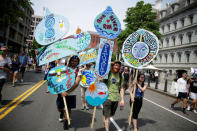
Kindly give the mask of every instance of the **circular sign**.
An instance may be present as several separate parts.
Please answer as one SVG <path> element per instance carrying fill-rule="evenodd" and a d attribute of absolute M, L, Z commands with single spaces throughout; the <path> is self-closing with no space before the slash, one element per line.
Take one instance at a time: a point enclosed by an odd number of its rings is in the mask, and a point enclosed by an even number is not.
<path fill-rule="evenodd" d="M 82 78 L 80 82 L 80 85 L 84 87 L 88 87 L 96 80 L 95 73 L 93 71 L 89 70 L 84 70 L 82 73 Z"/>
<path fill-rule="evenodd" d="M 60 66 L 55 67 L 50 70 L 47 76 L 47 80 L 49 91 L 49 92 L 53 94 L 57 94 L 68 91 L 74 84 L 75 80 L 75 74 L 74 70 L 71 69 L 71 68 L 64 66 L 60 65 Z"/>
<path fill-rule="evenodd" d="M 94 24 L 95 28 L 100 35 L 106 38 L 111 39 L 115 39 L 118 35 L 119 37 L 119 35 L 121 31 L 121 25 L 117 17 L 114 13 L 111 7 L 109 5 L 106 10 L 98 15 L 95 19 Z"/>
<path fill-rule="evenodd" d="M 124 60 L 124 62 L 131 66 L 131 67 L 135 68 L 139 68 L 144 66 L 151 62 L 156 56 L 158 52 L 159 48 L 159 42 L 157 37 L 153 33 L 143 29 L 140 29 L 130 35 L 124 42 L 122 49 L 122 56 Z M 142 35 L 142 39 L 141 43 L 139 40 L 141 34 Z"/>
<path fill-rule="evenodd" d="M 108 89 L 106 85 L 107 84 L 105 84 L 101 82 L 98 82 L 91 84 L 87 90 L 86 90 L 85 94 L 86 100 L 88 103 L 89 104 L 93 106 L 98 106 L 102 104 L 107 100 L 108 96 Z"/>
<path fill-rule="evenodd" d="M 52 43 L 60 39 L 68 32 L 69 28 L 69 23 L 66 17 L 50 13 L 50 14 L 45 16 L 42 20 L 37 26 L 34 34 L 35 36 L 36 41 L 41 45 L 47 45 Z"/>

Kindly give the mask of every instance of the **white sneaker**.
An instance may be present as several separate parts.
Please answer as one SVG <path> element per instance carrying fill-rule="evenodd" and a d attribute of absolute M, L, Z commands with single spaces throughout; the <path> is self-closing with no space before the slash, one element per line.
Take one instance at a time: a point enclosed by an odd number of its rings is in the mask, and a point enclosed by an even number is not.
<path fill-rule="evenodd" d="M 17 78 L 15 81 L 16 82 L 18 82 Z"/>
<path fill-rule="evenodd" d="M 21 82 L 23 82 L 23 79 L 21 79 Z"/>
<path fill-rule="evenodd" d="M 61 122 L 65 119 L 60 118 L 59 117 L 59 122 Z"/>
<path fill-rule="evenodd" d="M 190 107 L 189 105 L 187 108 L 187 109 L 189 112 L 191 108 Z"/>
<path fill-rule="evenodd" d="M 195 113 L 197 113 L 197 111 L 195 110 L 192 111 Z"/>

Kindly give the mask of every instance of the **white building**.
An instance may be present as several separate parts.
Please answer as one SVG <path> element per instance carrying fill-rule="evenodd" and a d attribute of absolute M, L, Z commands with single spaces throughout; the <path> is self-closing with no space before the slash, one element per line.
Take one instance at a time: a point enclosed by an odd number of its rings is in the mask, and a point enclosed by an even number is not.
<path fill-rule="evenodd" d="M 164 9 L 158 9 L 158 18 L 157 20 L 160 24 L 160 33 L 162 34 L 162 38 L 160 40 L 160 49 L 156 60 L 153 62 L 156 67 L 161 68 L 167 70 L 170 75 L 174 75 L 175 74 L 177 70 L 187 70 L 189 75 L 190 71 L 190 68 L 193 67 L 197 68 L 197 0 L 176 0 L 176 2 L 169 4 L 165 4 L 168 6 Z M 161 0 L 157 0 L 158 3 L 160 3 Z"/>

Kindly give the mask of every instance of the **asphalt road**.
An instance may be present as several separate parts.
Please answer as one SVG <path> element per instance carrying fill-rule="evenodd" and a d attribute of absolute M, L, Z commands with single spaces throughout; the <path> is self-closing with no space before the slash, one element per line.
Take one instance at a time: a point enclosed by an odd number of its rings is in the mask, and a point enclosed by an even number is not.
<path fill-rule="evenodd" d="M 42 86 L 43 73 L 27 72 L 26 71 L 24 83 L 18 83 L 16 87 L 11 87 L 10 83 L 6 84 L 3 89 L 3 100 L 0 111 L 0 131 L 63 131 L 63 124 L 58 121 L 59 117 L 59 114 L 56 108 L 56 100 L 57 96 L 47 93 L 45 93 L 47 88 L 46 82 Z M 188 115 L 184 115 L 181 110 L 182 103 L 175 105 L 175 110 L 169 109 L 170 105 L 174 99 L 152 91 L 148 90 L 145 93 L 145 97 L 143 101 L 143 106 L 139 115 L 138 123 L 139 131 L 187 131 L 197 131 L 197 115 L 192 112 L 188 111 Z M 90 127 L 92 116 L 93 111 L 93 107 L 90 108 L 90 110 L 80 110 L 81 105 L 80 94 L 80 88 L 77 88 L 75 91 L 77 95 L 77 109 L 72 110 L 71 119 L 71 124 L 70 131 L 91 131 Z M 118 107 L 115 115 L 111 120 L 115 122 L 110 124 L 110 131 L 115 131 L 120 130 L 124 131 L 128 130 L 134 130 L 128 126 L 127 121 L 129 114 L 130 110 L 129 103 L 129 95 L 130 94 L 126 93 L 126 105 L 123 111 Z M 94 131 L 104 131 L 102 119 L 102 111 L 101 107 L 97 107 L 95 120 Z M 7 108 L 4 107 L 18 97 L 22 96 Z M 21 96 L 21 95 L 29 89 L 32 90 Z M 38 84 L 36 83 L 41 82 Z"/>

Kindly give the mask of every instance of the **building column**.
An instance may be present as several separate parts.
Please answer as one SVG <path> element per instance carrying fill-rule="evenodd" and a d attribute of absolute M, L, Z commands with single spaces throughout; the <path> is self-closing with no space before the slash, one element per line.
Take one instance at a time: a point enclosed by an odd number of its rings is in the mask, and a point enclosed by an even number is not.
<path fill-rule="evenodd" d="M 181 21 L 179 19 L 177 22 L 177 29 L 181 28 Z"/>
<path fill-rule="evenodd" d="M 178 45 L 180 45 L 180 39 L 178 35 L 175 37 L 175 46 Z"/>
<path fill-rule="evenodd" d="M 175 52 L 174 57 L 174 63 L 179 63 L 178 52 Z"/>
<path fill-rule="evenodd" d="M 168 28 L 166 24 L 164 27 L 164 33 L 168 32 Z"/>
<path fill-rule="evenodd" d="M 173 21 L 170 25 L 170 31 L 176 30 L 175 29 L 175 27 Z"/>
<path fill-rule="evenodd" d="M 184 26 L 187 26 L 191 24 L 189 17 L 187 16 L 185 19 Z"/>
<path fill-rule="evenodd" d="M 197 13 L 195 13 L 193 17 L 193 23 L 197 23 Z"/>
<path fill-rule="evenodd" d="M 183 34 L 183 43 L 181 44 L 185 44 L 188 43 L 188 38 L 186 32 Z"/>

